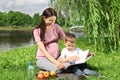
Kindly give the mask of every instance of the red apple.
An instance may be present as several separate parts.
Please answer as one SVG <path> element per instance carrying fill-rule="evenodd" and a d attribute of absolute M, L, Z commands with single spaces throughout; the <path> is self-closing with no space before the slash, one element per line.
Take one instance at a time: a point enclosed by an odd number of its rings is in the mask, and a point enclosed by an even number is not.
<path fill-rule="evenodd" d="M 38 76 L 36 76 L 40 79 L 43 79 L 44 78 L 44 74 L 38 74 Z"/>
<path fill-rule="evenodd" d="M 44 74 L 45 71 L 41 71 L 43 70 L 39 71 L 38 75 L 39 74 Z"/>

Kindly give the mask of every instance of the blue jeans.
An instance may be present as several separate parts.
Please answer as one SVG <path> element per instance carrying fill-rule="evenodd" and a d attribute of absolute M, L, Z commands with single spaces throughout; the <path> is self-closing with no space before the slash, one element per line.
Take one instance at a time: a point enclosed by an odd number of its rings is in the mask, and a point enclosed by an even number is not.
<path fill-rule="evenodd" d="M 99 76 L 100 74 L 95 71 L 92 70 L 88 68 L 87 64 L 86 63 L 82 64 L 72 66 L 66 70 L 64 71 L 66 72 L 70 73 L 69 72 L 73 73 L 78 76 L 83 74 L 88 75 Z"/>
<path fill-rule="evenodd" d="M 82 74 L 87 75 L 99 76 L 101 74 L 99 74 L 95 71 L 88 69 L 87 68 L 83 70 L 83 71 L 76 67 L 77 68 L 73 68 L 73 73 L 78 76 L 80 75 L 84 75 Z"/>

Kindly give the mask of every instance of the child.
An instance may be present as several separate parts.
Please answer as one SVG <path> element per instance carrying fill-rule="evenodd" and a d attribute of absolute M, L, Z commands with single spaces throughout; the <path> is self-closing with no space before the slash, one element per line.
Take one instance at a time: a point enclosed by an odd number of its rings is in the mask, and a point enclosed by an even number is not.
<path fill-rule="evenodd" d="M 70 33 L 66 33 L 66 38 L 65 36 L 64 44 L 66 47 L 62 49 L 61 55 L 59 59 L 60 62 L 63 63 L 70 63 L 70 64 L 75 62 L 73 61 L 79 60 L 79 57 L 77 57 L 78 53 L 82 50 L 80 49 L 75 47 L 75 43 L 76 39 L 74 34 Z M 92 75 L 98 76 L 99 74 L 96 72 L 92 70 L 88 69 L 86 63 L 84 63 L 82 64 L 74 65 L 70 67 L 70 68 L 65 71 L 70 72 L 71 72 L 78 76 L 83 75 L 83 76 Z M 89 53 L 89 55 L 95 55 L 93 53 Z"/>

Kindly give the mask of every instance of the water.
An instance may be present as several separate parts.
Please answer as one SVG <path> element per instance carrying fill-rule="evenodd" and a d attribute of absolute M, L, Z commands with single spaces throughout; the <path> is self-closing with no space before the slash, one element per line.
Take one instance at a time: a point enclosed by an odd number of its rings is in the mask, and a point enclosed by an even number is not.
<path fill-rule="evenodd" d="M 34 44 L 35 43 L 33 38 L 32 31 L 33 30 L 0 30 L 0 52 L 3 51 L 8 50 L 14 48 L 25 46 L 30 46 Z M 81 37 L 85 34 L 84 33 L 76 32 L 71 32 L 71 33 L 75 34 L 77 38 L 80 37 Z"/>
<path fill-rule="evenodd" d="M 0 30 L 0 51 L 3 51 L 18 47 L 26 46 L 30 46 L 34 44 L 34 38 L 33 40 L 32 30 Z"/>

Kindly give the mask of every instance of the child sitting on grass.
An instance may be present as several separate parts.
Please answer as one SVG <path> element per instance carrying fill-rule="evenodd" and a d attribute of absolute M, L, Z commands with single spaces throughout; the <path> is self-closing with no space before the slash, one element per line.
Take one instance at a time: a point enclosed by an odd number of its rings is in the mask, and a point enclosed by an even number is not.
<path fill-rule="evenodd" d="M 62 64 L 63 62 L 65 66 L 66 63 L 70 63 L 70 64 L 75 61 L 78 60 L 79 60 L 78 53 L 82 50 L 79 48 L 75 47 L 75 43 L 76 39 L 74 34 L 70 33 L 66 33 L 66 36 L 64 42 L 65 48 L 63 48 L 61 54 L 59 58 L 59 60 Z M 101 75 L 96 72 L 92 70 L 91 70 L 88 68 L 86 63 L 82 63 L 82 64 L 73 65 L 66 69 L 65 68 L 65 72 L 68 72 L 73 73 L 78 76 L 82 76 L 80 75 L 87 77 L 89 75 L 100 76 L 98 75 Z M 95 55 L 92 53 L 88 54 L 91 55 Z"/>

